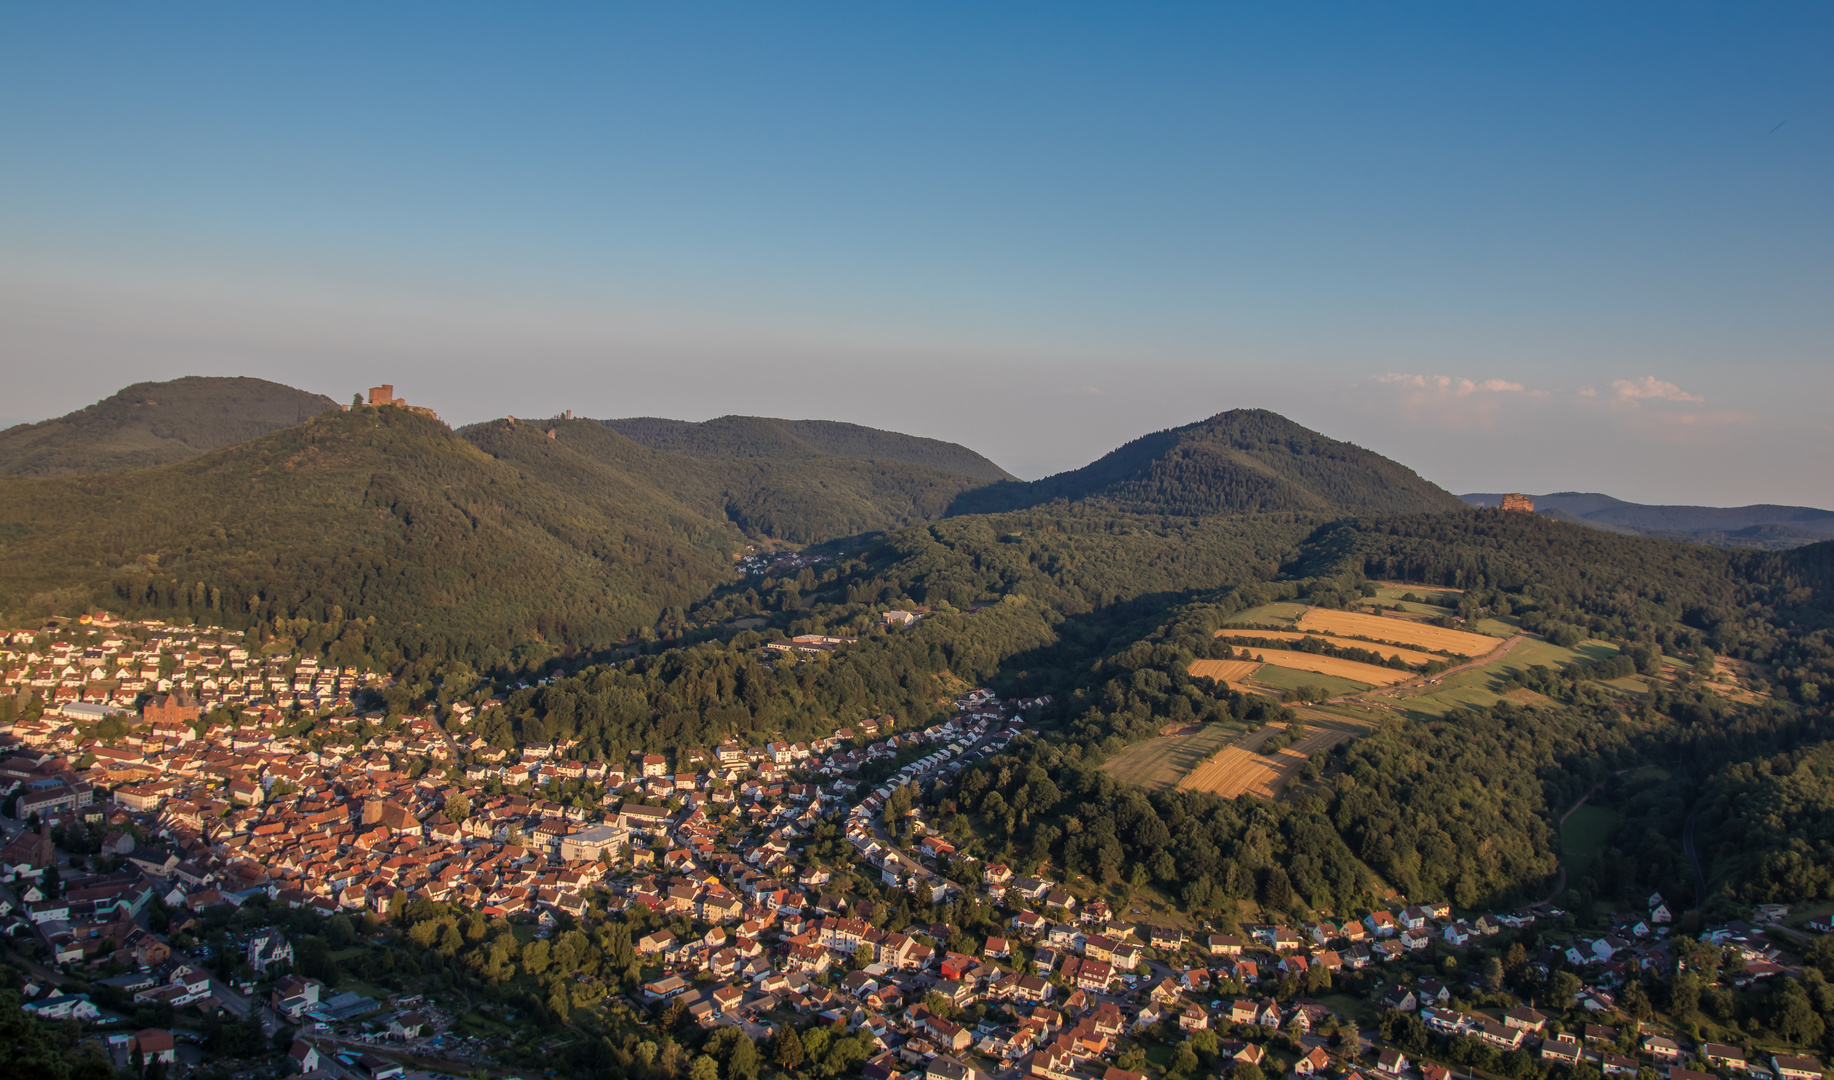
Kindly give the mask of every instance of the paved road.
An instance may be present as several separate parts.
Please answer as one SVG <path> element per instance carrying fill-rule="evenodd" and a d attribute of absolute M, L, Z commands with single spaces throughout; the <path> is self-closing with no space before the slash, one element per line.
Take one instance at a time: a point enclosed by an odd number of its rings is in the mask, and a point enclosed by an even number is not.
<path fill-rule="evenodd" d="M 945 880 L 898 850 L 884 826 L 882 814 L 870 817 L 872 834 L 906 871 L 920 876 L 931 884 L 941 883 Z M 998 724 L 990 725 L 990 730 L 947 761 L 940 763 L 932 771 L 913 777 L 908 783 L 920 785 L 933 773 L 945 768 L 952 762 L 966 761 L 987 743 L 1005 730 Z"/>

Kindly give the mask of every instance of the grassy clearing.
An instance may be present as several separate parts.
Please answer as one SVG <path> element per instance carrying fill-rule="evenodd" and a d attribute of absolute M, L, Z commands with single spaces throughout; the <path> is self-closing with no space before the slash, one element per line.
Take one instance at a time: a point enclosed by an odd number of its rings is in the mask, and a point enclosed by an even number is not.
<path fill-rule="evenodd" d="M 1448 588 L 1398 584 L 1378 586 L 1376 599 L 1384 603 L 1405 602 L 1401 599 L 1410 593 L 1427 601 L 1439 601 L 1442 610 L 1447 607 L 1455 608 L 1463 594 L 1461 590 Z"/>
<path fill-rule="evenodd" d="M 1169 790 L 1194 767 L 1238 737 L 1244 728 L 1233 724 L 1210 724 L 1191 734 L 1160 737 L 1131 747 L 1101 766 L 1118 780 L 1153 790 Z"/>
<path fill-rule="evenodd" d="M 1568 866 L 1570 879 L 1586 872 L 1603 851 L 1610 835 L 1618 820 L 1618 813 L 1610 808 L 1588 805 L 1579 808 L 1571 814 L 1561 828 L 1563 858 Z"/>
<path fill-rule="evenodd" d="M 1251 681 L 1280 690 L 1296 690 L 1303 686 L 1321 687 L 1333 696 L 1358 692 L 1369 689 L 1371 684 L 1316 672 L 1295 669 L 1267 663 L 1258 669 Z"/>
<path fill-rule="evenodd" d="M 1808 922 L 1834 913 L 1834 901 L 1821 901 L 1813 903 L 1792 906 L 1790 914 L 1783 919 L 1783 925 L 1800 930 L 1804 929 Z"/>
<path fill-rule="evenodd" d="M 1228 620 L 1228 625 L 1237 626 L 1251 624 L 1281 624 L 1291 627 L 1308 609 L 1308 605 L 1295 602 L 1277 602 L 1248 609 L 1237 613 Z"/>

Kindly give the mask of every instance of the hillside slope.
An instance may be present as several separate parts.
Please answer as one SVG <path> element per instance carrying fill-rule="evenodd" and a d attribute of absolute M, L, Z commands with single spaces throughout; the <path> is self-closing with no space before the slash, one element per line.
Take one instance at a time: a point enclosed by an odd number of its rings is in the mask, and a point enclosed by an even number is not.
<path fill-rule="evenodd" d="M 980 478 L 889 458 L 868 459 L 823 452 L 790 437 L 772 424 L 715 426 L 714 430 L 747 437 L 725 441 L 732 454 L 713 454 L 706 439 L 657 439 L 671 446 L 692 446 L 697 452 L 657 448 L 632 441 L 610 426 L 592 420 L 550 420 L 536 425 L 498 421 L 469 426 L 460 433 L 491 454 L 521 462 L 538 473 L 554 468 L 583 478 L 586 461 L 657 489 L 712 520 L 730 523 L 749 535 L 809 544 L 860 533 L 888 530 L 941 518 L 957 495 L 986 483 Z M 893 435 L 860 428 L 872 436 Z"/>
<path fill-rule="evenodd" d="M 739 416 L 726 416 L 700 423 L 645 417 L 600 421 L 607 427 L 644 446 L 697 457 L 790 459 L 828 456 L 881 461 L 895 461 L 988 481 L 1012 479 L 1011 475 L 989 459 L 959 444 L 834 421 L 781 419 Z"/>
<path fill-rule="evenodd" d="M 351 649 L 376 656 L 453 656 L 494 664 L 541 643 L 603 645 L 654 624 L 664 610 L 691 602 L 728 577 L 739 534 L 642 482 L 605 468 L 538 469 L 492 457 L 432 418 L 394 407 L 324 413 L 306 423 L 181 463 L 124 474 L 58 479 L 0 478 L 0 606 L 8 618 L 35 611 L 80 609 L 89 602 L 241 625 L 279 620 L 290 634 L 349 640 Z"/>
<path fill-rule="evenodd" d="M 1554 519 L 1621 532 L 1728 547 L 1751 547 L 1778 551 L 1834 538 L 1834 512 L 1813 507 L 1761 504 L 1727 508 L 1683 505 L 1637 504 L 1597 493 L 1560 492 L 1533 496 L 1537 513 Z M 1474 493 L 1460 496 L 1466 503 L 1479 506 L 1499 506 L 1501 493 Z"/>
<path fill-rule="evenodd" d="M 1005 482 L 967 493 L 950 509 L 957 514 L 1019 509 L 1057 500 L 1101 502 L 1123 512 L 1187 515 L 1289 511 L 1316 513 L 1398 513 L 1446 511 L 1463 508 L 1461 501 L 1400 464 L 1360 447 L 1328 438 L 1267 410 L 1233 410 L 1194 424 L 1162 431 L 1134 440 L 1085 467 L 1030 483 Z"/>
<path fill-rule="evenodd" d="M 0 431 L 0 474 L 31 476 L 64 476 L 125 470 L 172 463 L 300 423 L 338 405 L 330 397 L 255 378 L 187 377 L 165 382 L 136 383 L 96 403 L 62 417 Z"/>

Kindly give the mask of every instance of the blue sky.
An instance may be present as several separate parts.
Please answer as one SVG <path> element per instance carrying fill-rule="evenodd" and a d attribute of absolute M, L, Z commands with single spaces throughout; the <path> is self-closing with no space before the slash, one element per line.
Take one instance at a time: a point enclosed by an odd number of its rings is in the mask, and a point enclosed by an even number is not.
<path fill-rule="evenodd" d="M 341 397 L 380 380 L 456 422 L 514 413 L 710 417 L 729 412 L 845 419 L 966 442 L 1027 477 L 1078 465 L 1144 431 L 1256 404 L 1396 457 L 1453 490 L 1597 490 L 1648 501 L 1834 503 L 1834 356 L 1834 10 L 1824 5 L 1188 5 L 450 5 L 15 6 L 0 40 L 0 416 L 16 421 L 60 414 L 138 379 L 195 374 L 259 374 Z"/>

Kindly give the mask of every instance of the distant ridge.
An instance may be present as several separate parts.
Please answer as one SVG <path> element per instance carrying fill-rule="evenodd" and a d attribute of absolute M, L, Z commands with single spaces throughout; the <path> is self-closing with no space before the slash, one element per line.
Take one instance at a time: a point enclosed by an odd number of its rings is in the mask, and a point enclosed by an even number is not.
<path fill-rule="evenodd" d="M 841 422 L 816 420 L 792 420 L 734 415 L 698 423 L 650 417 L 603 420 L 605 426 L 641 445 L 696 457 L 728 459 L 739 458 L 783 459 L 824 456 L 901 462 L 983 480 L 1011 480 L 1013 476 L 987 458 L 959 444 Z"/>
<path fill-rule="evenodd" d="M 964 494 L 951 509 L 954 514 L 1018 509 L 1058 500 L 1099 502 L 1127 512 L 1190 515 L 1287 511 L 1372 514 L 1452 511 L 1465 506 L 1457 497 L 1418 476 L 1413 470 L 1371 451 L 1321 435 L 1269 410 L 1232 410 L 1199 422 L 1135 439 L 1085 467 L 1030 483 L 1002 482 Z"/>
<path fill-rule="evenodd" d="M 136 383 L 94 404 L 61 417 L 0 431 L 0 474 L 47 477 L 113 472 L 173 463 L 298 424 L 338 405 L 331 398 L 261 379 L 242 377 L 184 377 L 173 381 Z"/>
<path fill-rule="evenodd" d="M 1533 496 L 1537 513 L 1550 518 L 1620 532 L 1722 546 L 1783 550 L 1834 538 L 1834 511 L 1802 506 L 1759 504 L 1731 508 L 1679 505 L 1637 504 L 1599 493 L 1561 492 Z M 1478 506 L 1497 506 L 1503 496 L 1498 493 L 1474 493 L 1460 496 L 1467 503 Z"/>

